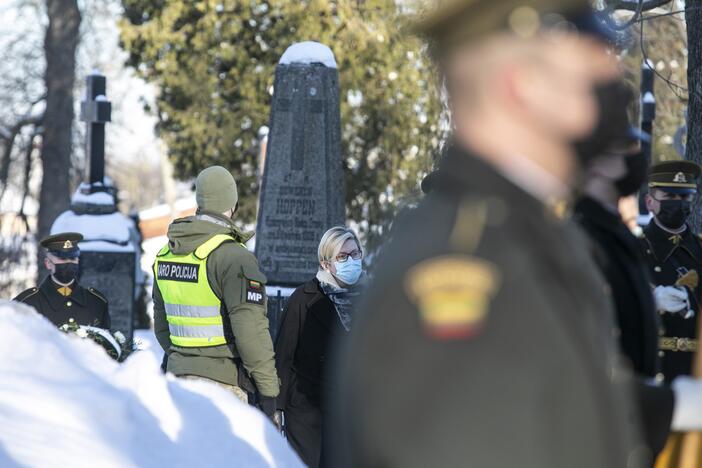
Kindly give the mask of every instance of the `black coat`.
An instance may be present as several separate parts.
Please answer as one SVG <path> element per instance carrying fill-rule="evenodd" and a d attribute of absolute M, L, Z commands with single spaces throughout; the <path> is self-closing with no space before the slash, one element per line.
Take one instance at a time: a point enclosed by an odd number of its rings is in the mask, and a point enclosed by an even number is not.
<path fill-rule="evenodd" d="M 654 285 L 673 286 L 679 278 L 689 271 L 697 271 L 702 278 L 702 243 L 697 235 L 693 234 L 689 227 L 678 240 L 661 228 L 652 220 L 644 229 L 640 244 L 647 262 Z M 701 312 L 699 307 L 702 302 L 702 287 L 699 283 L 696 287 L 689 288 L 692 310 L 696 312 L 692 318 L 684 318 L 681 314 L 661 313 L 661 326 L 659 332 L 662 338 L 681 338 L 696 339 L 698 318 Z M 676 351 L 661 349 L 662 369 L 666 382 L 670 382 L 680 375 L 687 375 L 691 374 L 694 351 Z"/>
<path fill-rule="evenodd" d="M 101 293 L 93 288 L 84 288 L 79 285 L 74 285 L 72 293 L 68 296 L 63 296 L 58 291 L 59 285 L 52 280 L 48 275 L 38 288 L 31 288 L 19 294 L 14 300 L 25 303 L 33 307 L 57 326 L 68 323 L 71 318 L 79 325 L 95 326 L 106 329 L 110 329 L 110 319 L 107 300 Z"/>
<path fill-rule="evenodd" d="M 345 333 L 333 303 L 321 290 L 319 281 L 315 278 L 296 289 L 288 300 L 276 342 L 275 347 L 277 373 L 281 381 L 281 388 L 277 403 L 279 409 L 285 410 L 291 391 L 301 392 L 314 403 L 321 406 L 323 393 L 330 388 L 330 380 L 326 371 L 327 362 L 333 339 Z M 295 373 L 296 388 L 290 388 Z"/>
<path fill-rule="evenodd" d="M 593 257 L 608 283 L 613 299 L 619 331 L 619 341 L 623 352 L 630 362 L 638 378 L 635 385 L 647 443 L 656 454 L 663 448 L 670 430 L 674 402 L 673 391 L 667 386 L 653 387 L 646 382 L 660 371 L 660 360 L 658 356 L 658 320 L 651 288 L 652 281 L 638 241 L 622 221 L 618 213 L 608 210 L 600 203 L 586 196 L 577 203 L 575 210 L 575 218 L 591 238 Z"/>
<path fill-rule="evenodd" d="M 479 159 L 456 148 L 445 157 L 436 190 L 427 196 L 411 214 L 395 223 L 393 240 L 377 263 L 378 269 L 365 300 L 358 308 L 353 328 L 341 354 L 339 384 L 334 406 L 335 466 L 424 468 L 429 467 L 614 468 L 637 465 L 633 452 L 642 453 L 628 372 L 617 364 L 617 343 L 612 339 L 613 313 L 603 281 L 587 253 L 585 237 L 572 222 L 560 221 L 542 204 Z"/>
<path fill-rule="evenodd" d="M 660 371 L 660 363 L 657 355 L 658 333 L 658 319 L 652 294 L 650 276 L 637 239 L 622 222 L 618 213 L 613 213 L 591 198 L 583 198 L 576 206 L 575 213 L 576 219 L 585 230 L 593 242 L 593 257 L 603 273 L 612 293 L 620 335 L 620 341 L 624 354 L 631 362 L 634 370 L 640 375 L 654 377 Z"/>

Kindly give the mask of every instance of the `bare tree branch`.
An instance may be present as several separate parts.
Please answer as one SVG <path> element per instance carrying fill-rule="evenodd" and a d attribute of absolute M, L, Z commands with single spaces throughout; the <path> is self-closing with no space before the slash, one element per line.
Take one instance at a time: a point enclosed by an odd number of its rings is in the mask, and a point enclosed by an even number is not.
<path fill-rule="evenodd" d="M 43 119 L 43 113 L 39 115 L 27 115 L 21 118 L 10 127 L 0 127 L 0 139 L 4 141 L 3 151 L 0 154 L 0 200 L 4 194 L 7 184 L 11 162 L 11 158 L 16 139 L 24 127 L 31 125 L 39 125 Z"/>
<path fill-rule="evenodd" d="M 611 1 L 605 2 L 607 9 L 611 11 L 617 10 L 640 11 L 648 11 L 662 6 L 671 2 L 673 0 L 642 0 L 643 4 L 642 6 L 640 0 L 617 0 L 615 1 Z"/>

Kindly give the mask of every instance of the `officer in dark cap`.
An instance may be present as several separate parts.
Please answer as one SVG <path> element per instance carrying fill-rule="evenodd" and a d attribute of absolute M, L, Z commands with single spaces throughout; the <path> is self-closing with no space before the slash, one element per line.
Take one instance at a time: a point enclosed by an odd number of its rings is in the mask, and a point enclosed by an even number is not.
<path fill-rule="evenodd" d="M 666 161 L 650 167 L 649 192 L 646 196 L 646 205 L 653 217 L 650 223 L 644 229 L 640 241 L 655 287 L 654 294 L 661 321 L 658 340 L 659 355 L 662 360 L 662 373 L 658 374 L 658 379 L 672 382 L 677 376 L 690 374 L 694 355 L 698 345 L 696 333 L 702 289 L 699 277 L 702 272 L 702 242 L 698 234 L 693 233 L 687 222 L 697 195 L 697 183 L 701 169 L 698 164 L 688 161 Z"/>
<path fill-rule="evenodd" d="M 334 467 L 622 468 L 650 464 L 652 452 L 640 439 L 630 373 L 619 364 L 617 344 L 612 334 L 614 313 L 604 283 L 586 249 L 586 240 L 571 220 L 559 217 L 573 194 L 587 161 L 607 148 L 627 130 L 626 98 L 620 71 L 606 45 L 602 30 L 585 0 L 459 0 L 443 2 L 421 25 L 448 92 L 455 144 L 439 165 L 440 181 L 412 212 L 395 223 L 392 241 L 376 261 L 377 268 L 369 292 L 359 308 L 349 338 L 340 354 L 338 392 L 331 396 L 336 413 L 331 433 L 337 436 Z"/>
<path fill-rule="evenodd" d="M 110 320 L 107 301 L 101 293 L 93 288 L 84 288 L 78 284 L 80 253 L 78 244 L 84 237 L 78 233 L 69 232 L 49 236 L 41 241 L 40 245 L 47 250 L 44 265 L 50 273 L 39 286 L 26 290 L 17 296 L 14 300 L 25 303 L 33 307 L 57 326 L 65 325 L 72 319 L 79 325 L 88 325 L 106 329 L 110 329 Z"/>

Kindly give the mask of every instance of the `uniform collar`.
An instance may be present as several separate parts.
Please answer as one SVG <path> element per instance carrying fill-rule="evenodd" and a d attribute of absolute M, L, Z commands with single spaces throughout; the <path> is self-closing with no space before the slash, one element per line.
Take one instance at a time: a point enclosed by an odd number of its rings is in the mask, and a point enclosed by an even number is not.
<path fill-rule="evenodd" d="M 86 303 L 85 290 L 77 284 L 77 280 L 71 285 L 72 293 L 68 296 L 63 296 L 58 292 L 58 288 L 63 287 L 54 281 L 49 274 L 43 281 L 40 288 L 46 295 L 48 300 L 53 304 L 62 306 L 65 301 L 69 299 L 74 302 L 80 305 L 85 305 Z"/>
<path fill-rule="evenodd" d="M 532 214 L 536 212 L 547 213 L 551 216 L 555 214 L 557 218 L 562 218 L 554 209 L 567 205 L 566 200 L 546 199 L 545 193 L 538 195 L 525 188 L 523 184 L 518 182 L 490 163 L 467 148 L 455 143 L 451 147 L 442 161 L 440 167 L 436 191 L 440 193 L 451 193 L 460 195 L 477 194 L 496 195 L 509 200 L 520 200 L 520 211 Z"/>
<path fill-rule="evenodd" d="M 679 247 L 693 240 L 693 236 L 689 227 L 679 234 L 673 234 L 663 229 L 652 219 L 644 229 L 644 234 L 656 258 L 661 262 L 665 262 L 675 251 Z"/>

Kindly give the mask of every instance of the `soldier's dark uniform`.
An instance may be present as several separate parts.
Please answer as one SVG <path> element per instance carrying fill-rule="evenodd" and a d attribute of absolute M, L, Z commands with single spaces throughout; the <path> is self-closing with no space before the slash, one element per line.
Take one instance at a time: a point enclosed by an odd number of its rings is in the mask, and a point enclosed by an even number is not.
<path fill-rule="evenodd" d="M 93 288 L 84 288 L 75 282 L 66 288 L 52 280 L 49 274 L 38 287 L 31 288 L 20 293 L 14 300 L 25 303 L 33 307 L 53 323 L 58 326 L 68 323 L 71 318 L 79 325 L 86 325 L 95 326 L 106 329 L 110 329 L 110 320 L 107 301 L 101 293 Z M 61 258 L 75 258 L 79 256 L 78 242 L 82 239 L 82 235 L 75 233 L 64 233 L 50 236 L 40 242 L 41 246 L 46 248 L 51 254 Z"/>
<path fill-rule="evenodd" d="M 341 392 L 335 396 L 337 413 L 333 433 L 338 435 L 335 466 L 424 468 L 428 466 L 616 468 L 639 465 L 636 460 L 647 457 L 650 450 L 639 443 L 627 372 L 618 365 L 609 294 L 584 247 L 586 240 L 571 222 L 558 220 L 546 206 L 500 175 L 495 169 L 458 147 L 444 159 L 436 187 L 407 218 L 397 221 L 394 240 L 382 259 L 367 298 L 359 308 L 356 324 L 342 358 Z"/>
<path fill-rule="evenodd" d="M 699 284 L 699 276 L 702 272 L 702 239 L 689 228 L 679 235 L 673 234 L 660 227 L 654 219 L 644 229 L 640 241 L 654 285 L 670 286 L 677 285 L 686 287 L 689 293 L 690 308 L 695 314 L 685 319 L 685 313 L 674 313 L 660 312 L 661 325 L 658 344 L 660 356 L 662 360 L 662 373 L 659 377 L 670 383 L 677 376 L 690 374 L 697 345 L 696 330 L 702 296 L 702 288 Z M 696 193 L 696 182 L 700 174 L 700 168 L 697 164 L 686 161 L 671 161 L 651 167 L 649 187 L 676 193 L 680 190 Z"/>

